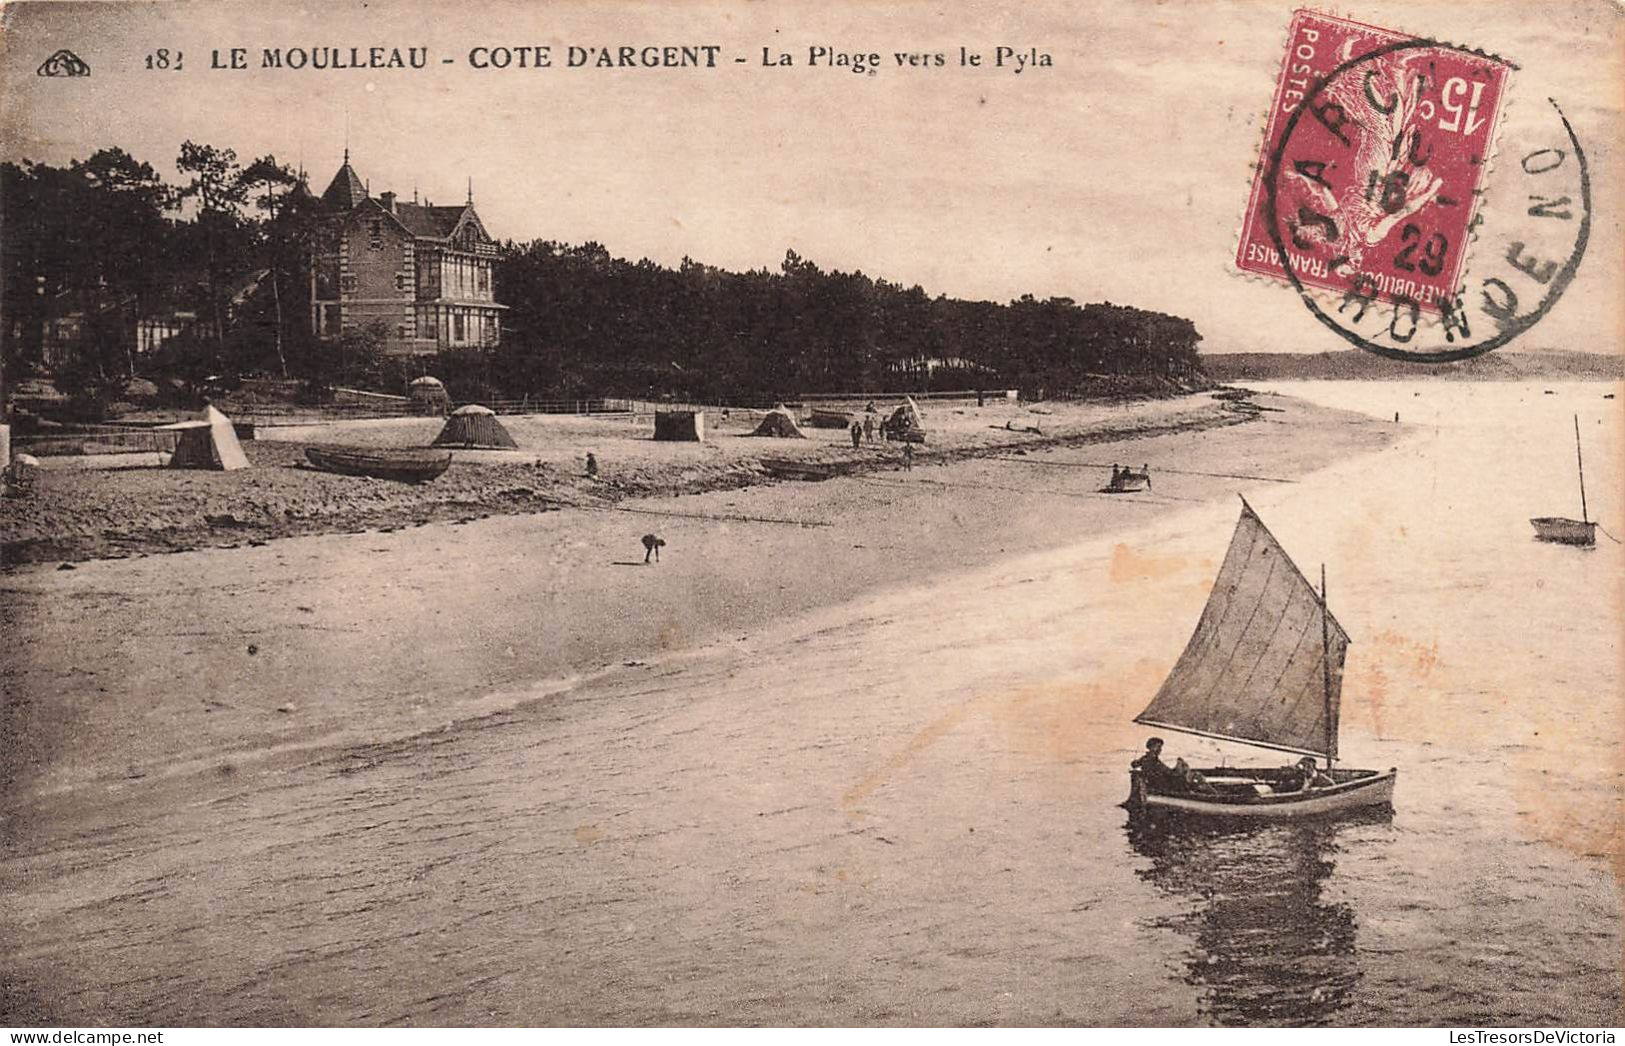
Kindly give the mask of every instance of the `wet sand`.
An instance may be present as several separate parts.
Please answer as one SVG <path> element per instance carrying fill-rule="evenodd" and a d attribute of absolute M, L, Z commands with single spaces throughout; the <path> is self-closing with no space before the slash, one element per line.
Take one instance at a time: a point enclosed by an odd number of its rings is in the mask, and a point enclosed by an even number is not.
<path fill-rule="evenodd" d="M 848 679 L 840 638 L 890 593 L 1154 523 L 1161 515 L 1296 476 L 1389 443 L 1399 429 L 1355 415 L 1269 398 L 1282 412 L 1218 429 L 974 459 L 809 484 L 788 483 L 398 530 L 292 538 L 267 545 L 14 571 L 3 577 L 6 788 L 0 885 L 14 901 L 0 1005 L 12 1020 L 276 1023 L 824 1022 L 1009 1019 L 995 999 L 871 1012 L 816 1002 L 817 970 L 765 972 L 772 940 L 720 932 L 701 915 L 713 896 L 738 892 L 784 935 L 824 934 L 838 951 L 866 916 L 850 877 L 852 850 L 891 845 L 855 815 L 916 748 L 948 729 L 928 658 L 935 625 L 871 667 L 898 697 L 883 707 L 830 689 L 815 671 L 777 680 L 760 666 L 809 641 Z M 441 983 L 421 907 L 450 905 L 480 925 L 514 905 L 506 956 L 461 939 Z M 958 813 L 928 831 L 990 830 L 970 850 L 996 863 L 996 836 L 1058 812 L 1044 803 L 1003 813 L 962 788 L 932 808 Z M 519 959 L 541 963 L 547 987 L 504 987 L 500 1005 L 479 1013 L 479 978 Z M 1155 489 L 1123 497 L 1098 494 L 1101 461 L 1150 463 Z M 825 898 L 804 914 L 772 906 L 808 856 L 831 875 L 803 885 Z M 1004 744 L 954 745 L 969 772 L 1005 764 Z M 616 983 L 643 985 L 670 976 L 653 1008 L 616 999 Z M 915 945 L 934 950 L 983 946 L 942 926 Z M 910 874 L 950 891 L 955 869 L 915 861 Z M 1125 549 L 1111 569 L 1129 579 L 1161 568 Z M 638 536 L 652 530 L 667 539 L 661 564 L 644 566 Z M 404 982 L 392 1007 L 369 1006 L 369 985 Z M 1010 904 L 1054 889 L 1019 877 L 1009 882 Z M 1033 641 L 1059 625 L 1032 606 Z M 666 948 L 627 948 L 655 925 Z M 985 624 L 1008 631 L 1020 601 Z M 438 818 L 473 802 L 490 816 Z"/>

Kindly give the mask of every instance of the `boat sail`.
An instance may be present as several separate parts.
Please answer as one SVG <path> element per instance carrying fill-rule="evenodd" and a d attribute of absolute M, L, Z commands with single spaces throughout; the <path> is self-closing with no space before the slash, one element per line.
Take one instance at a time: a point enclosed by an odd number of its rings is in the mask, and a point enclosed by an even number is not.
<path fill-rule="evenodd" d="M 1537 540 L 1586 547 L 1594 547 L 1596 523 L 1589 521 L 1584 484 L 1580 436 L 1577 414 L 1574 418 L 1576 442 L 1576 455 L 1582 513 L 1581 521 L 1562 517 L 1545 517 L 1533 518 L 1529 521 L 1535 529 Z"/>
<path fill-rule="evenodd" d="M 1391 799 L 1394 772 L 1335 769 L 1343 669 L 1350 637 L 1327 609 L 1323 585 L 1318 593 L 1244 498 L 1241 515 L 1203 613 L 1183 653 L 1148 706 L 1134 720 L 1139 724 L 1326 759 L 1331 785 L 1291 790 L 1295 772 L 1289 768 L 1219 768 L 1197 772 L 1196 786 L 1156 789 L 1136 770 L 1129 806 L 1222 816 L 1295 816 L 1384 803 Z"/>

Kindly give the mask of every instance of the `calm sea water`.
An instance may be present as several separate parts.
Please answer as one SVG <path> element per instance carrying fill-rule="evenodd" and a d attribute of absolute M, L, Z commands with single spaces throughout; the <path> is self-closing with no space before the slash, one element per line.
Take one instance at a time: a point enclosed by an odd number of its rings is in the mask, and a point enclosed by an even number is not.
<path fill-rule="evenodd" d="M 1400 769 L 1393 815 L 1195 835 L 1131 833 L 1118 803 L 1146 731 L 1131 722 L 1186 642 L 1230 537 L 1238 505 L 1180 500 L 1179 461 L 1148 457 L 1167 511 L 1132 537 L 1087 535 L 1058 551 L 998 562 L 634 667 L 433 735 L 326 754 L 243 781 L 200 782 L 182 795 L 24 834 L 5 863 L 13 939 L 0 957 L 0 1005 L 29 1019 L 100 1023 L 487 1024 L 1601 1024 L 1620 1020 L 1621 548 L 1605 535 L 1592 552 L 1535 543 L 1527 517 L 1579 514 L 1571 416 L 1581 416 L 1591 516 L 1625 537 L 1621 414 L 1602 386 L 1293 384 L 1282 391 L 1408 425 L 1395 446 L 1289 483 L 1236 483 L 1306 573 L 1326 563 L 1332 608 L 1350 634 L 1341 749 L 1346 765 Z M 1170 753 L 1196 762 L 1257 760 L 1244 749 L 1168 734 Z M 1268 474 L 1265 457 L 1235 471 Z"/>
<path fill-rule="evenodd" d="M 1184 980 L 1210 1018 L 1224 1023 L 1277 1020 L 1346 1023 L 1618 1023 L 1620 1012 L 1620 899 L 1618 883 L 1625 693 L 1621 672 L 1622 557 L 1620 544 L 1604 533 L 1592 552 L 1534 542 L 1528 517 L 1581 515 L 1572 419 L 1579 417 L 1590 517 L 1625 538 L 1625 434 L 1616 386 L 1306 382 L 1271 389 L 1415 427 L 1395 448 L 1250 498 L 1301 564 L 1328 563 L 1333 609 L 1354 635 L 1344 696 L 1343 751 L 1351 765 L 1401 768 L 1394 815 L 1357 824 L 1267 829 L 1211 839 L 1129 840 L 1142 879 L 1188 907 L 1167 921 L 1177 931 Z"/>

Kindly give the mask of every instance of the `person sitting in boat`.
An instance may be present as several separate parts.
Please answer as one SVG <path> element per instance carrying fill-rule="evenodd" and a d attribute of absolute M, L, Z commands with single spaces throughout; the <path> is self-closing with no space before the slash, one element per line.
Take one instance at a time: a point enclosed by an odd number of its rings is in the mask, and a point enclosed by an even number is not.
<path fill-rule="evenodd" d="M 1189 766 L 1185 759 L 1179 758 L 1172 769 L 1172 777 L 1176 785 L 1173 790 L 1196 794 L 1217 794 L 1217 790 L 1206 779 L 1204 775 Z"/>
<path fill-rule="evenodd" d="M 1216 791 L 1203 775 L 1189 766 L 1183 758 L 1177 760 L 1172 768 L 1162 762 L 1160 757 L 1163 746 L 1162 738 L 1152 737 L 1146 743 L 1146 752 L 1131 765 L 1142 774 L 1147 791 L 1160 794 L 1191 793 L 1215 795 Z"/>
<path fill-rule="evenodd" d="M 1141 773 L 1147 792 L 1163 792 L 1170 789 L 1174 781 L 1174 770 L 1162 762 L 1160 757 L 1164 742 L 1160 737 L 1151 737 L 1146 743 L 1146 751 L 1130 765 Z"/>
<path fill-rule="evenodd" d="M 1327 775 L 1319 770 L 1315 758 L 1311 756 L 1304 756 L 1289 771 L 1289 776 L 1283 791 L 1307 791 L 1313 789 L 1333 786 L 1336 782 Z"/>

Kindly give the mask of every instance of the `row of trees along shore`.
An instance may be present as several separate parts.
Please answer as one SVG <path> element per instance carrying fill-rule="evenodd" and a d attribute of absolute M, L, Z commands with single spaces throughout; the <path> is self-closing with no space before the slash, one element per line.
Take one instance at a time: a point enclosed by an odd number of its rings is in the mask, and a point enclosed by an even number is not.
<path fill-rule="evenodd" d="M 958 300 L 854 272 L 827 271 L 789 251 L 780 268 L 734 273 L 685 259 L 677 268 L 615 258 L 600 244 L 569 245 L 548 241 L 502 243 L 495 276 L 496 297 L 509 307 L 499 348 L 412 358 L 386 356 L 382 330 L 352 330 L 338 344 L 317 342 L 310 330 L 310 258 L 331 225 L 324 205 L 302 187 L 297 172 L 268 155 L 242 164 L 232 150 L 186 142 L 176 160 L 180 184 L 168 184 L 150 165 L 112 148 L 62 167 L 25 162 L 0 165 L 5 318 L 1 362 L 9 379 L 48 369 L 62 391 L 104 403 L 120 396 L 135 375 L 191 391 L 208 374 L 260 374 L 300 379 L 312 392 L 340 383 L 398 392 L 411 377 L 434 372 L 458 399 L 663 397 L 714 402 L 756 402 L 820 393 L 1011 387 L 1048 396 L 1164 392 L 1203 384 L 1196 329 L 1188 319 L 1126 306 L 1023 297 L 1008 303 Z M 147 356 L 132 351 L 134 318 L 178 313 L 195 318 L 190 328 Z M 50 321 L 69 315 L 84 317 L 78 344 L 44 352 Z"/>

